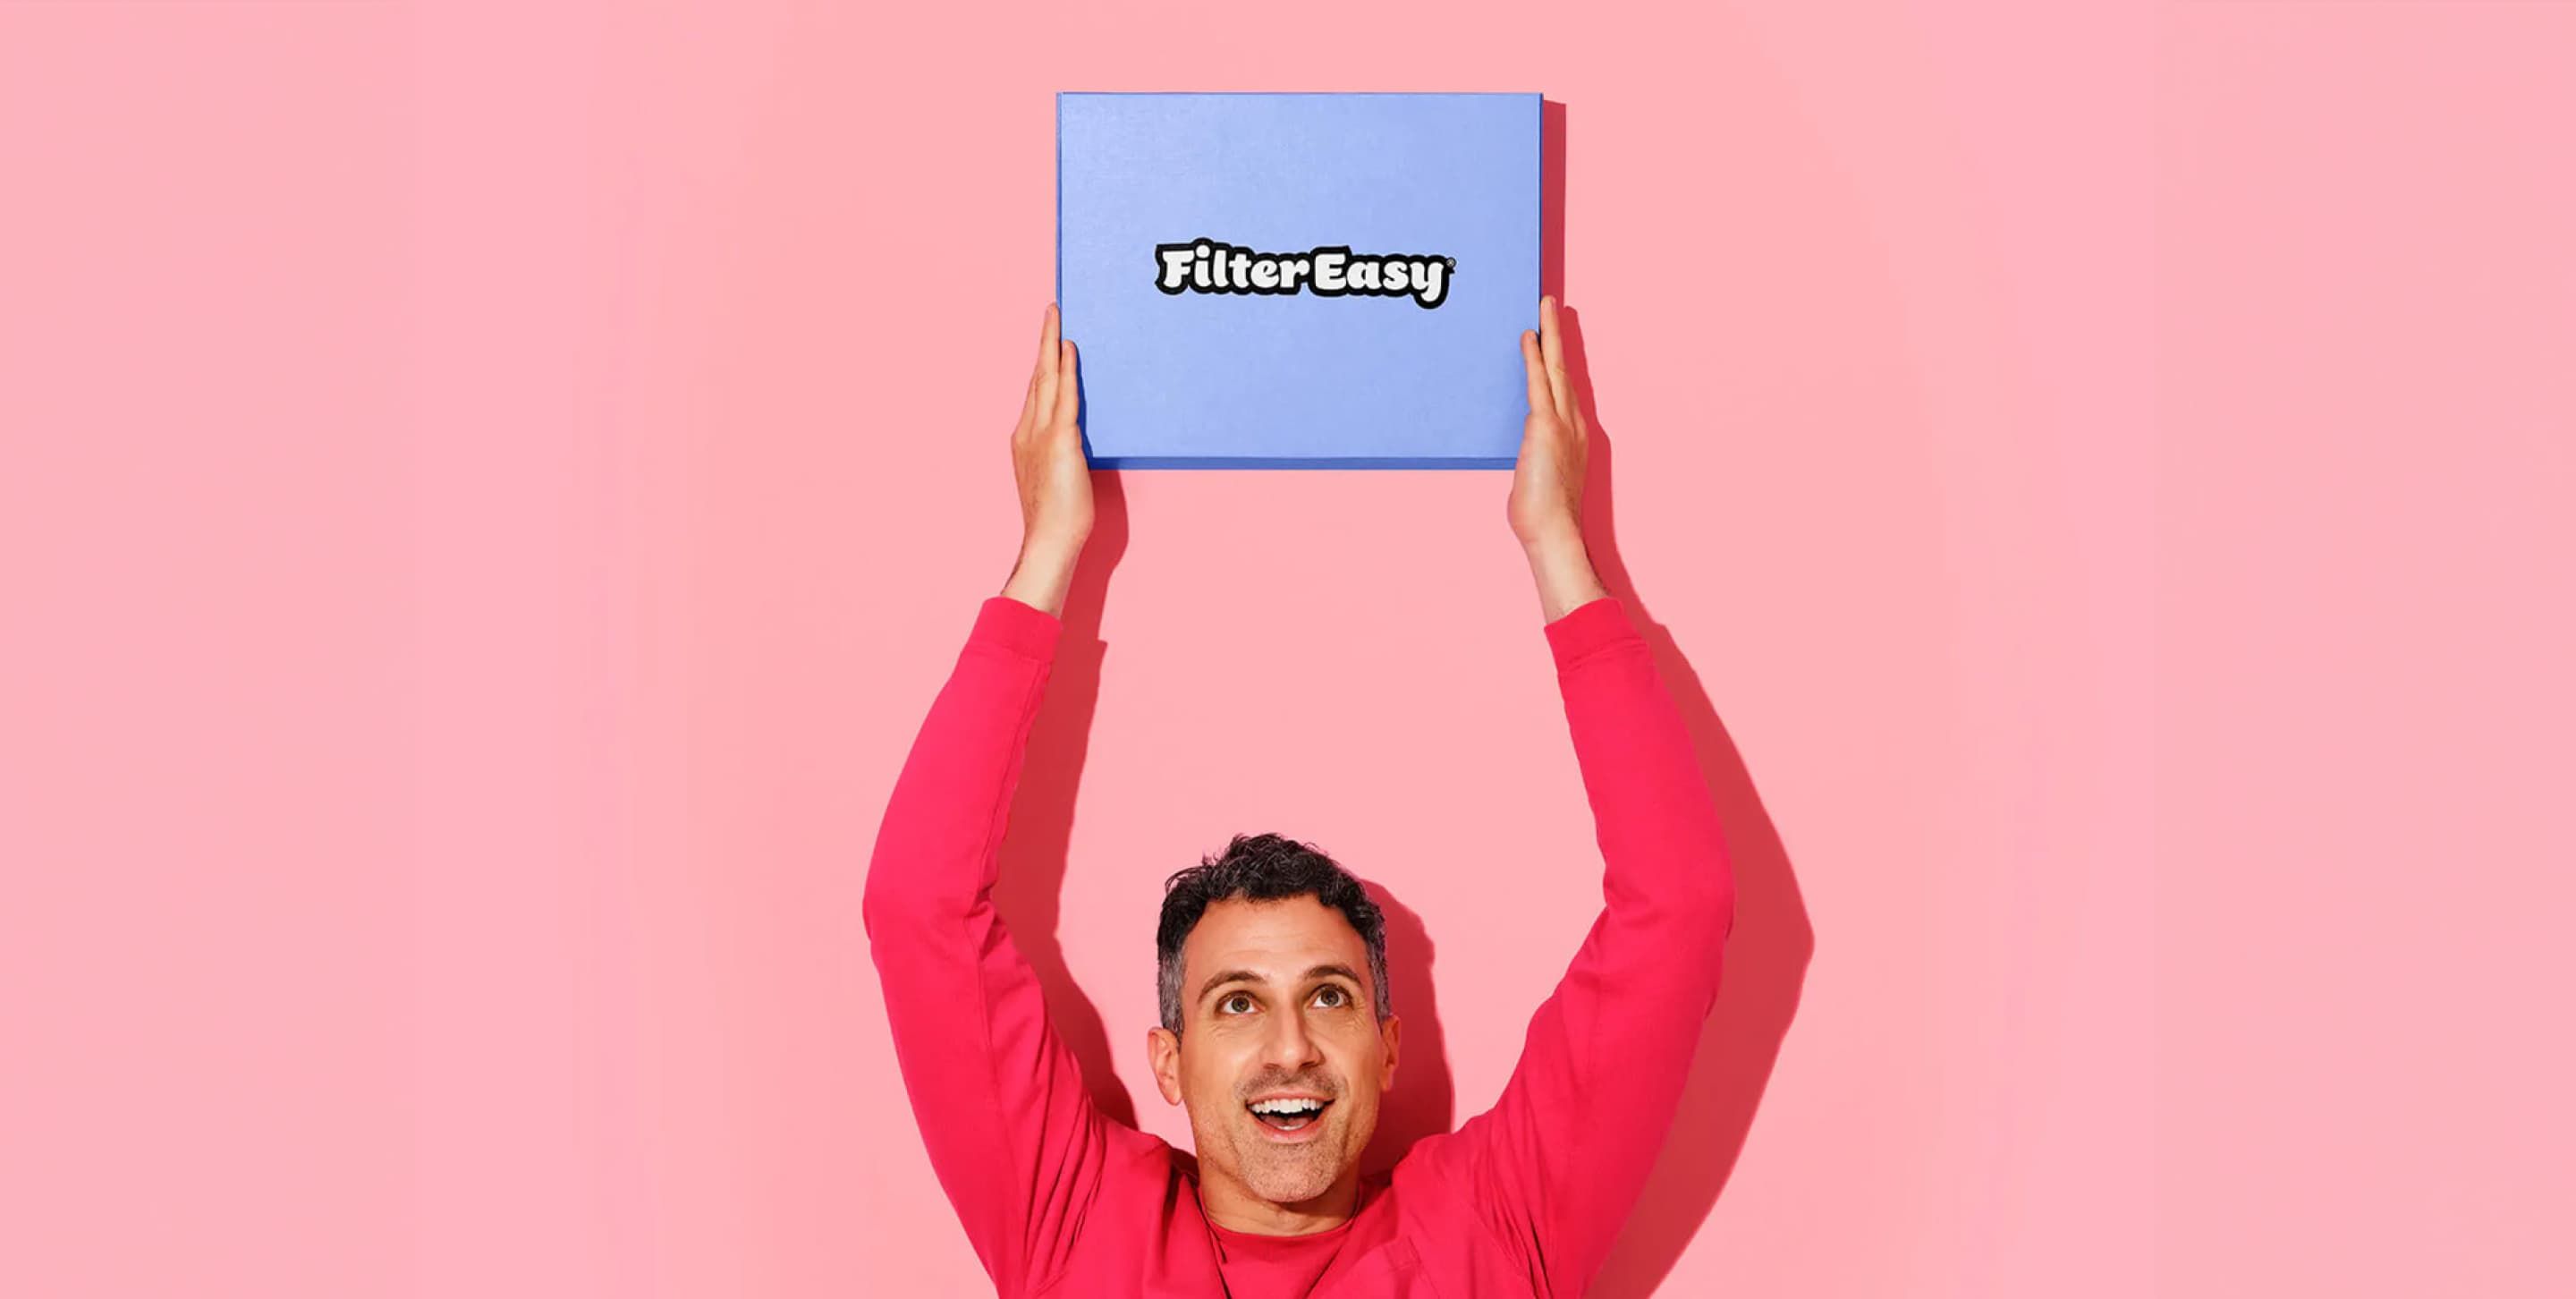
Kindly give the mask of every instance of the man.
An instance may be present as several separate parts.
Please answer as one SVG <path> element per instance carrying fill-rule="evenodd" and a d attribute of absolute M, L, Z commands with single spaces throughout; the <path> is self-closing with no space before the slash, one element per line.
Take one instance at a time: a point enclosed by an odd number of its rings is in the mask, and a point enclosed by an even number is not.
<path fill-rule="evenodd" d="M 1604 862 L 1606 906 L 1553 995 L 1536 1011 L 1515 1071 L 1493 1109 L 1416 1144 L 1389 1173 L 1363 1180 L 1356 1166 L 1398 1070 L 1401 1023 L 1389 1001 L 1380 913 L 1346 872 L 1318 851 L 1274 835 L 1246 837 L 1168 882 L 1158 937 L 1162 1025 L 1148 1031 L 1148 1057 L 1164 1100 L 1187 1108 L 1196 1158 L 1103 1116 L 1085 1092 L 1076 1059 L 1048 1025 L 1040 987 L 991 905 L 1008 808 L 1061 629 L 1059 618 L 1094 506 L 1076 415 L 1076 354 L 1051 305 L 1011 448 L 1025 524 L 1021 557 L 1000 595 L 988 599 L 897 780 L 871 863 L 863 909 L 904 1078 L 933 1165 L 1001 1296 L 1576 1296 L 1590 1283 L 1640 1190 L 1665 1135 L 1717 983 L 1735 895 L 1720 826 L 1683 726 L 1640 636 L 1591 569 L 1579 520 L 1589 433 L 1564 368 L 1554 300 L 1541 299 L 1541 330 L 1521 335 L 1530 408 L 1506 512 L 1530 563 Z"/>

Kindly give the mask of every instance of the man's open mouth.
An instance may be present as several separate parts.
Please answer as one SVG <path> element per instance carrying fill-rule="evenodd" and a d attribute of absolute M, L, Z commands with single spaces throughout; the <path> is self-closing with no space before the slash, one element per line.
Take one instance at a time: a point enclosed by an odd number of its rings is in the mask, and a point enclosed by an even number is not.
<path fill-rule="evenodd" d="M 1276 1130 L 1294 1132 L 1320 1120 L 1321 1113 L 1333 1102 L 1311 1098 L 1281 1098 L 1250 1103 L 1247 1107 L 1258 1121 Z"/>

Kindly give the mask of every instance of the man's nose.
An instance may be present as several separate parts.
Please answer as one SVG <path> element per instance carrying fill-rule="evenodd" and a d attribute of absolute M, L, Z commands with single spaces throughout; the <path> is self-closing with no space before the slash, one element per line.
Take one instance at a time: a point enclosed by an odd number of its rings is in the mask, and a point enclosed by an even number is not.
<path fill-rule="evenodd" d="M 1301 1016 L 1293 1014 L 1274 1016 L 1273 1027 L 1265 1043 L 1265 1063 L 1275 1068 L 1286 1070 L 1298 1070 L 1322 1063 L 1316 1037 L 1308 1031 Z"/>

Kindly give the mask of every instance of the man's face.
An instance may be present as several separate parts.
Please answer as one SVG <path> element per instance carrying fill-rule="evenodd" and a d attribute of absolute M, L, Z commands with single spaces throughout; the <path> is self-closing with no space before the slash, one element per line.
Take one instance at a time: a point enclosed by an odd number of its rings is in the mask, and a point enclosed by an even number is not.
<path fill-rule="evenodd" d="M 1182 1034 L 1154 1028 L 1149 1046 L 1164 1099 L 1186 1106 L 1202 1176 L 1228 1176 L 1265 1201 L 1290 1205 L 1319 1197 L 1355 1164 L 1374 1131 L 1381 1093 L 1393 1083 L 1399 1027 L 1392 1018 L 1380 1025 L 1364 942 L 1341 912 L 1307 895 L 1270 901 L 1224 900 L 1211 904 L 1183 946 Z M 1306 1097 L 1323 1104 L 1318 1115 L 1263 1115 L 1250 1108 L 1255 1102 Z"/>

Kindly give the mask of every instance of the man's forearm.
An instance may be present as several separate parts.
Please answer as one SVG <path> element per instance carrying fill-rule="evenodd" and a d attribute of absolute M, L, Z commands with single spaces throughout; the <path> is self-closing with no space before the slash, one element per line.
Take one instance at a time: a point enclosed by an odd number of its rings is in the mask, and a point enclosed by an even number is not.
<path fill-rule="evenodd" d="M 1001 594 L 1061 619 L 1082 542 L 1038 537 L 1025 539 L 1018 561 Z"/>
<path fill-rule="evenodd" d="M 1568 529 L 1534 541 L 1525 548 L 1542 605 L 1543 621 L 1552 623 L 1579 606 L 1609 594 L 1591 564 L 1580 531 Z"/>
<path fill-rule="evenodd" d="M 1059 622 L 1015 598 L 987 598 L 898 775 L 870 862 L 860 909 L 908 1096 L 933 1167 L 999 1294 L 1019 1295 L 1058 1268 L 1104 1166 L 1106 1126 L 1083 1086 L 1079 1062 L 1049 1024 L 1041 985 L 991 900 L 1010 811 L 1062 630 Z"/>

